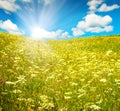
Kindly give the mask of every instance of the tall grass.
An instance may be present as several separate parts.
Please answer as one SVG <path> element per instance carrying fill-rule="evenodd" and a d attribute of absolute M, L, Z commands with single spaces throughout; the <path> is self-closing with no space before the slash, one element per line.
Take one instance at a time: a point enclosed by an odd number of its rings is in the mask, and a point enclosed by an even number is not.
<path fill-rule="evenodd" d="M 13 35 L 6 34 L 4 33 L 0 33 L 0 111 L 119 111 L 120 109 L 120 55 L 120 48 L 119 50 L 120 42 L 120 38 L 115 36 L 107 37 L 97 37 L 77 39 L 67 40 L 63 40 L 53 41 L 55 40 L 47 41 L 39 41 Z"/>

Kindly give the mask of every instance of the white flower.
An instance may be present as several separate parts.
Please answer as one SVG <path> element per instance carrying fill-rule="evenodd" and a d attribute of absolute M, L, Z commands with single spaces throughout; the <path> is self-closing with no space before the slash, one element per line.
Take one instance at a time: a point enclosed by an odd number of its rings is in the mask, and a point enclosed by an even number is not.
<path fill-rule="evenodd" d="M 13 90 L 13 93 L 16 93 L 14 94 L 18 93 L 22 93 L 22 91 L 20 90 L 15 90 L 17 89 Z"/>
<path fill-rule="evenodd" d="M 64 96 L 64 99 L 69 100 L 67 99 L 71 99 L 71 97 L 69 96 Z"/>
<path fill-rule="evenodd" d="M 95 105 L 92 105 L 88 107 L 91 109 L 96 110 L 100 110 L 101 108 L 99 106 Z"/>
<path fill-rule="evenodd" d="M 55 105 L 51 102 L 47 104 L 48 107 L 53 108 L 54 106 Z"/>
<path fill-rule="evenodd" d="M 101 82 L 105 83 L 107 80 L 103 78 L 104 79 L 100 79 L 100 83 Z"/>
<path fill-rule="evenodd" d="M 73 93 L 71 92 L 66 92 L 65 95 L 71 95 Z"/>
<path fill-rule="evenodd" d="M 101 104 L 103 101 L 103 99 L 100 99 L 100 100 L 95 103 L 97 104 Z"/>
<path fill-rule="evenodd" d="M 120 80 L 119 79 L 115 79 L 115 82 L 118 83 L 120 82 Z"/>
<path fill-rule="evenodd" d="M 115 79 L 116 84 L 119 85 L 120 85 L 120 80 L 119 79 Z"/>
<path fill-rule="evenodd" d="M 73 83 L 72 81 L 71 86 L 77 86 L 78 84 L 74 82 Z"/>
<path fill-rule="evenodd" d="M 31 98 L 27 98 L 26 101 L 30 103 L 35 101 Z"/>
<path fill-rule="evenodd" d="M 20 75 L 16 78 L 19 80 L 15 82 L 17 83 L 25 84 L 25 82 L 26 80 L 24 75 Z"/>
<path fill-rule="evenodd" d="M 80 98 L 86 94 L 81 94 L 77 96 L 79 97 L 77 98 Z"/>
<path fill-rule="evenodd" d="M 20 81 L 25 79 L 25 76 L 24 75 L 20 75 L 16 78 L 19 80 L 20 80 Z"/>
<path fill-rule="evenodd" d="M 40 98 L 41 101 L 45 103 L 48 103 L 49 99 L 47 95 L 41 95 Z"/>
<path fill-rule="evenodd" d="M 7 81 L 4 83 L 11 85 L 13 85 L 17 83 L 15 82 Z"/>
<path fill-rule="evenodd" d="M 17 98 L 18 101 L 26 101 L 26 99 L 24 98 Z"/>
<path fill-rule="evenodd" d="M 81 88 L 82 89 L 78 89 L 78 92 L 82 94 L 86 92 L 85 90 Z"/>
<path fill-rule="evenodd" d="M 111 54 L 113 51 L 112 50 L 108 50 L 106 53 L 107 56 Z"/>
<path fill-rule="evenodd" d="M 31 77 L 36 77 L 38 75 L 35 74 L 31 74 Z"/>

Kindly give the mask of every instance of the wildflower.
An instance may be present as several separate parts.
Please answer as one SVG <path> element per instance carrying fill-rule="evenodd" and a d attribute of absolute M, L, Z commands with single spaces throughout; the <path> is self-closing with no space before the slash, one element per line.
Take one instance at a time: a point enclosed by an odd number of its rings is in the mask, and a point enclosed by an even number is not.
<path fill-rule="evenodd" d="M 92 75 L 95 77 L 93 78 L 98 78 L 100 76 L 97 74 Z"/>
<path fill-rule="evenodd" d="M 109 72 L 108 76 L 112 76 L 114 74 L 110 73 Z"/>
<path fill-rule="evenodd" d="M 47 107 L 52 108 L 54 107 L 54 104 L 51 102 L 47 104 Z"/>
<path fill-rule="evenodd" d="M 44 109 L 42 107 L 38 107 L 38 111 L 42 111 Z"/>
<path fill-rule="evenodd" d="M 17 82 L 6 81 L 6 84 L 13 85 L 17 84 L 15 83 Z"/>
<path fill-rule="evenodd" d="M 25 82 L 26 80 L 24 75 L 20 75 L 16 78 L 19 80 L 15 82 L 17 83 L 25 84 Z"/>
<path fill-rule="evenodd" d="M 71 99 L 71 97 L 69 96 L 64 96 L 65 101 L 66 100 Z"/>
<path fill-rule="evenodd" d="M 16 93 L 14 94 L 18 93 L 22 93 L 22 91 L 20 90 L 15 90 L 17 89 L 13 90 L 13 93 Z"/>
<path fill-rule="evenodd" d="M 78 98 L 80 98 L 85 95 L 84 92 L 83 94 L 80 94 L 79 93 Z"/>
<path fill-rule="evenodd" d="M 84 82 L 86 80 L 84 79 L 80 79 L 81 82 Z"/>
<path fill-rule="evenodd" d="M 101 82 L 105 83 L 107 80 L 103 78 L 104 79 L 100 79 L 100 83 Z"/>
<path fill-rule="evenodd" d="M 38 75 L 35 74 L 31 74 L 31 77 L 36 77 Z"/>
<path fill-rule="evenodd" d="M 64 108 L 66 107 L 60 109 L 57 111 L 68 111 L 68 108 Z"/>
<path fill-rule="evenodd" d="M 33 108 L 36 106 L 34 104 L 30 106 Z"/>
<path fill-rule="evenodd" d="M 41 95 L 40 98 L 41 101 L 45 103 L 46 103 L 50 100 L 47 99 L 49 99 L 48 96 L 44 95 Z"/>
<path fill-rule="evenodd" d="M 95 103 L 97 104 L 101 104 L 103 101 L 103 99 L 100 99 L 100 100 Z"/>
<path fill-rule="evenodd" d="M 66 92 L 65 95 L 71 95 L 73 93 L 71 92 Z"/>
<path fill-rule="evenodd" d="M 116 83 L 120 82 L 120 80 L 116 79 L 115 80 Z"/>
<path fill-rule="evenodd" d="M 71 86 L 77 86 L 78 84 L 73 82 L 72 84 L 71 82 Z"/>
<path fill-rule="evenodd" d="M 82 94 L 86 92 L 85 90 L 81 88 L 82 89 L 78 89 L 78 92 Z"/>
<path fill-rule="evenodd" d="M 67 77 L 66 75 L 64 79 L 69 79 L 68 75 Z"/>
<path fill-rule="evenodd" d="M 24 75 L 20 75 L 16 78 L 19 80 L 20 80 L 20 81 L 25 79 L 25 76 Z"/>
<path fill-rule="evenodd" d="M 112 50 L 108 50 L 106 53 L 107 56 L 111 54 L 113 51 Z"/>
<path fill-rule="evenodd" d="M 100 110 L 101 108 L 99 106 L 95 105 L 92 105 L 88 107 L 91 109 L 96 110 Z"/>
<path fill-rule="evenodd" d="M 52 75 L 47 78 L 49 79 L 54 79 L 55 77 L 56 76 Z"/>
<path fill-rule="evenodd" d="M 86 91 L 85 90 L 81 88 L 82 89 L 78 89 L 78 95 L 79 93 L 78 98 L 80 98 L 86 94 Z"/>
<path fill-rule="evenodd" d="M 29 98 L 25 100 L 30 103 L 34 102 L 35 101 L 31 98 Z"/>
<path fill-rule="evenodd" d="M 26 101 L 26 99 L 24 98 L 17 98 L 18 101 Z"/>
<path fill-rule="evenodd" d="M 119 85 L 120 85 L 120 80 L 116 79 L 115 80 L 116 84 Z"/>

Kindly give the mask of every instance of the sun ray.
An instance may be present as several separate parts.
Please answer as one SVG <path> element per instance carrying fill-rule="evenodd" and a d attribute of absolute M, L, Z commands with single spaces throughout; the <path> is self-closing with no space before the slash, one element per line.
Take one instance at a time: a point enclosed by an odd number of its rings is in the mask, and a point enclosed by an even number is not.
<path fill-rule="evenodd" d="M 58 1 L 53 0 L 53 2 L 51 4 L 45 5 L 41 2 L 39 2 L 39 0 L 34 1 L 34 0 L 28 3 L 23 3 L 21 4 L 21 8 L 17 13 L 18 19 L 20 19 L 22 25 L 26 31 L 26 34 L 25 35 L 32 37 L 36 35 L 37 37 L 38 31 L 39 28 L 48 30 L 52 30 L 50 29 L 55 25 L 57 20 L 57 16 L 56 16 L 58 12 L 62 7 L 66 1 L 66 0 L 61 1 L 61 3 L 60 4 L 56 6 L 57 2 Z M 34 33 L 35 31 L 36 33 L 36 34 Z"/>

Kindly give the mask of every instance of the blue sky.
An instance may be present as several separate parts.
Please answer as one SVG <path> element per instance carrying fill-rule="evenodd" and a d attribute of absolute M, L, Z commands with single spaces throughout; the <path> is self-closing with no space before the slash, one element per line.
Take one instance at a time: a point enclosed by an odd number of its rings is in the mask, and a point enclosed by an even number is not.
<path fill-rule="evenodd" d="M 105 35 L 120 34 L 120 21 L 119 17 L 120 13 L 120 0 L 0 0 L 0 31 L 2 31 L 10 33 L 19 35 L 23 35 L 40 39 L 63 39 L 76 37 L 80 37 Z"/>

